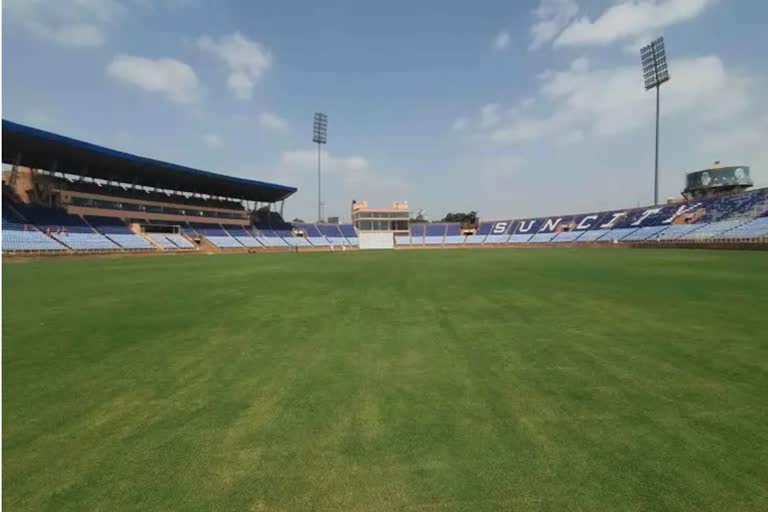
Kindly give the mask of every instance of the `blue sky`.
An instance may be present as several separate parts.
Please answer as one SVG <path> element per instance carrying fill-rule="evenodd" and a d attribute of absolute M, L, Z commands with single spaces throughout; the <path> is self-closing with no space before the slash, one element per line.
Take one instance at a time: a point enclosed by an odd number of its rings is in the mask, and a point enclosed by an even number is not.
<path fill-rule="evenodd" d="M 277 2 L 181 0 L 4 0 L 3 5 L 3 117 L 119 149 L 215 171 L 297 186 L 301 190 L 286 203 L 287 215 L 312 219 L 316 210 L 315 151 L 311 143 L 312 112 L 322 110 L 329 114 L 329 142 L 325 159 L 325 212 L 348 218 L 352 198 L 384 206 L 399 199 L 437 219 L 449 211 L 476 209 L 486 218 L 544 215 L 646 204 L 652 199 L 654 95 L 643 92 L 638 47 L 660 34 L 666 37 L 672 80 L 662 88 L 661 196 L 678 195 L 685 173 L 718 161 L 750 165 L 757 184 L 768 185 L 768 112 L 765 56 L 768 3 L 757 0 L 586 0 L 366 2 Z"/>

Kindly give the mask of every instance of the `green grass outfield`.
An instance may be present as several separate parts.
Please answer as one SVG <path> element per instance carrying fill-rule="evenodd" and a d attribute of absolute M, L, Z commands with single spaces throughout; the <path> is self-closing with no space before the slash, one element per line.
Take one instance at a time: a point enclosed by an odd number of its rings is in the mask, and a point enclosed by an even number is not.
<path fill-rule="evenodd" d="M 53 260 L 3 264 L 3 478 L 3 505 L 10 511 L 247 511 L 536 510 L 559 511 L 707 510 L 723 512 L 768 510 L 768 253 L 655 250 L 521 249 L 199 256 Z"/>

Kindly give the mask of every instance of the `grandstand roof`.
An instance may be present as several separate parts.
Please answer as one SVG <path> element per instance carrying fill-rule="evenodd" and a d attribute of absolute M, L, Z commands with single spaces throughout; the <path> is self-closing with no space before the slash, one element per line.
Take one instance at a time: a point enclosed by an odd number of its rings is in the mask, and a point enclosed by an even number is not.
<path fill-rule="evenodd" d="M 2 163 L 16 164 L 39 169 L 54 170 L 65 173 L 146 186 L 256 201 L 271 202 L 282 200 L 296 192 L 296 188 L 210 172 L 139 156 L 108 148 L 2 119 Z"/>

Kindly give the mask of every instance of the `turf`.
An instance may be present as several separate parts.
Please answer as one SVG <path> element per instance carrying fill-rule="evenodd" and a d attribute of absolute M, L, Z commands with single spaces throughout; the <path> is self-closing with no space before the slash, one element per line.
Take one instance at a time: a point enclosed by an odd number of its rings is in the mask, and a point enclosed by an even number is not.
<path fill-rule="evenodd" d="M 14 511 L 371 510 L 572 510 L 595 511 L 669 510 L 726 511 L 768 510 L 768 255 L 764 253 L 657 250 L 512 250 L 496 250 L 200 256 L 59 260 L 3 264 L 3 505 Z"/>

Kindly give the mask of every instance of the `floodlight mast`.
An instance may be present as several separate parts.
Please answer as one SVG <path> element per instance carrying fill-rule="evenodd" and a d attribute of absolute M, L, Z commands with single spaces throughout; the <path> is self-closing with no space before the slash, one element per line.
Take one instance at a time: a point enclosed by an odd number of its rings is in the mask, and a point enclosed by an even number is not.
<path fill-rule="evenodd" d="M 313 137 L 313 142 L 317 144 L 317 168 L 318 190 L 318 214 L 317 216 L 318 222 L 322 222 L 322 209 L 321 176 L 321 145 L 326 144 L 327 142 L 327 115 L 323 113 L 318 112 L 314 114 Z"/>
<path fill-rule="evenodd" d="M 660 85 L 670 80 L 667 63 L 664 45 L 664 38 L 660 37 L 649 44 L 641 48 L 641 61 L 643 70 L 645 89 L 648 90 L 652 88 L 656 88 L 655 149 L 654 186 L 654 205 L 659 204 L 659 125 L 660 103 Z"/>

